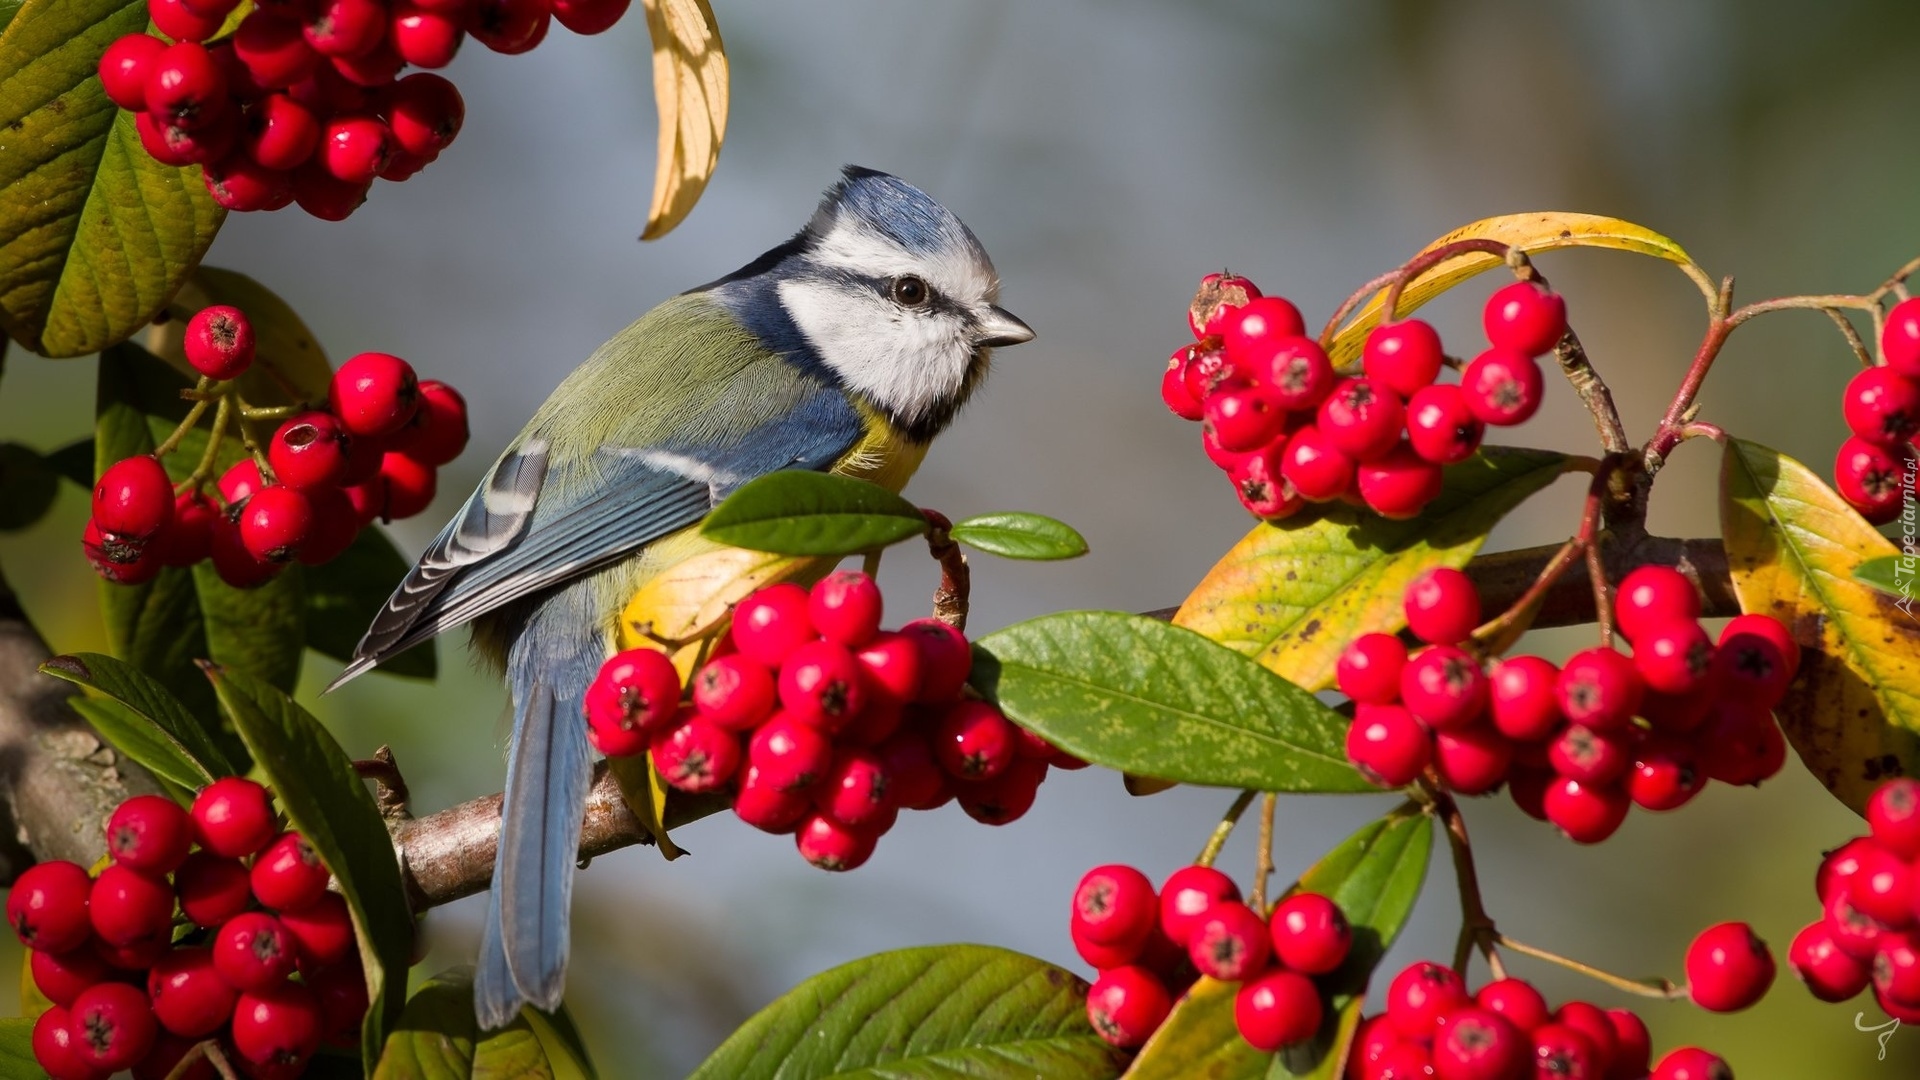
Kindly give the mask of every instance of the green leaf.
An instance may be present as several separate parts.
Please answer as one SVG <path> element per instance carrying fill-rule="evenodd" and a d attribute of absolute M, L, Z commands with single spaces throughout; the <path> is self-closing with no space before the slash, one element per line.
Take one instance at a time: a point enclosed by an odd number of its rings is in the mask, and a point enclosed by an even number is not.
<path fill-rule="evenodd" d="M 1078 557 L 1087 553 L 1089 547 L 1082 535 L 1065 523 L 1043 515 L 1023 512 L 1001 512 L 973 516 L 953 525 L 949 533 L 954 540 L 988 553 L 1008 558 L 1028 560 L 1058 560 Z"/>
<path fill-rule="evenodd" d="M 1911 604 L 1915 591 L 1915 578 L 1920 572 L 1920 561 L 1903 553 L 1870 558 L 1855 566 L 1852 573 L 1853 580 L 1907 601 L 1905 610 L 1911 610 Z"/>
<path fill-rule="evenodd" d="M 695 1080 L 907 1078 L 981 1078 L 1045 1077 L 1049 1080 L 1088 1080 L 1119 1076 L 1125 1056 L 1098 1039 L 1086 1017 L 1087 984 L 1067 971 L 1028 956 L 982 945 L 948 945 L 897 950 L 864 958 L 809 978 L 747 1021 L 689 1078 Z"/>
<path fill-rule="evenodd" d="M 0 330 L 47 357 L 90 354 L 132 335 L 161 311 L 206 251 L 225 216 L 205 189 L 200 168 L 159 165 L 140 145 L 132 114 L 119 111 L 106 98 L 97 77 L 98 59 L 113 39 L 146 30 L 148 14 L 144 0 L 25 0 L 0 38 L 0 129 L 7 133 L 0 154 Z"/>
<path fill-rule="evenodd" d="M 93 468 L 95 459 L 94 440 L 89 436 L 68 444 L 46 455 L 44 459 L 52 471 L 90 493 L 94 482 Z"/>
<path fill-rule="evenodd" d="M 24 1017 L 0 1018 L 0 1076 L 11 1078 L 45 1077 L 32 1053 L 31 1035 L 35 1020 Z"/>
<path fill-rule="evenodd" d="M 1431 567 L 1463 567 L 1483 545 L 1490 531 L 1506 513 L 1564 473 L 1569 461 L 1563 454 L 1488 446 L 1472 459 L 1446 469 L 1444 492 L 1419 518 L 1391 521 L 1356 508 L 1336 504 L 1317 517 L 1258 526 L 1220 560 L 1183 603 L 1173 621 L 1239 651 L 1310 691 L 1331 687 L 1337 658 L 1347 643 L 1365 631 L 1395 632 L 1404 625 L 1403 594 L 1410 581 Z"/>
<path fill-rule="evenodd" d="M 545 1047 L 529 1021 L 529 1011 L 523 1010 L 513 1023 L 502 1029 L 486 1034 L 476 1046 L 471 1080 L 564 1080 L 548 1059 Z"/>
<path fill-rule="evenodd" d="M 843 556 L 874 550 L 926 533 L 927 521 L 912 503 L 877 485 L 827 473 L 788 469 L 757 478 L 740 487 L 709 514 L 702 526 L 702 534 L 717 542 L 749 550 L 796 556 Z"/>
<path fill-rule="evenodd" d="M 374 802 L 347 755 L 320 722 L 275 687 L 239 671 L 208 665 L 206 670 L 220 700 L 293 825 L 316 850 L 337 879 L 352 914 L 372 1007 L 362 1032 L 362 1056 L 370 1069 L 378 1059 L 385 1032 L 401 1011 L 414 929 L 391 837 Z"/>
<path fill-rule="evenodd" d="M 1129 1080 L 1170 1080 L 1202 1076 L 1218 1080 L 1301 1078 L 1336 1080 L 1357 1024 L 1370 974 L 1407 921 L 1424 881 L 1433 843 L 1432 825 L 1419 811 L 1409 805 L 1363 827 L 1308 870 L 1296 887 L 1335 899 L 1354 928 L 1354 944 L 1345 965 L 1319 981 L 1329 992 L 1330 1005 L 1320 1033 L 1313 1041 L 1270 1055 L 1255 1050 L 1239 1037 L 1232 1012 L 1238 985 L 1202 978 L 1177 1005 L 1164 1024 L 1146 1044 L 1127 1075 Z"/>
<path fill-rule="evenodd" d="M 203 265 L 194 271 L 169 307 L 177 317 L 151 327 L 145 343 L 150 351 L 189 379 L 199 375 L 186 359 L 183 346 L 186 325 L 192 313 L 211 305 L 232 305 L 245 312 L 255 335 L 255 362 L 237 379 L 237 390 L 253 406 L 325 402 L 333 370 L 316 337 L 286 301 L 246 274 Z M 266 439 L 280 422 L 266 421 L 254 429 L 256 441 Z"/>
<path fill-rule="evenodd" d="M 556 1080 L 598 1080 L 577 1027 L 563 1004 L 560 1009 L 551 1014 L 531 1008 L 524 1008 L 521 1015 L 536 1035 Z"/>
<path fill-rule="evenodd" d="M 51 506 L 58 491 L 59 476 L 41 455 L 20 443 L 0 443 L 0 532 L 23 529 L 37 522 Z"/>
<path fill-rule="evenodd" d="M 98 699 L 76 699 L 73 704 L 111 744 L 149 769 L 184 788 L 195 789 L 224 776 L 237 775 L 237 771 L 216 741 L 211 716 L 201 719 L 162 684 L 129 664 L 102 654 L 82 653 L 57 657 L 40 666 L 43 672 L 105 695 Z"/>
<path fill-rule="evenodd" d="M 1862 585 L 1854 577 L 1862 563 L 1899 555 L 1896 548 L 1805 465 L 1757 443 L 1730 438 L 1723 454 L 1720 524 L 1734 590 L 1743 611 L 1771 615 L 1792 628 L 1803 646 L 1801 668 L 1775 713 L 1786 736 L 1810 771 L 1841 801 L 1859 812 L 1880 782 L 1890 775 L 1920 775 L 1920 623 L 1909 599 Z"/>
<path fill-rule="evenodd" d="M 223 583 L 208 561 L 187 569 L 166 567 L 153 581 L 137 586 L 98 584 L 112 652 L 153 676 L 196 711 L 212 713 L 214 701 L 205 680 L 194 667 L 202 658 L 262 678 L 287 691 L 296 683 L 305 641 L 303 567 L 292 566 L 258 589 L 238 590 Z M 189 407 L 178 395 L 190 382 L 139 346 L 123 344 L 109 348 L 100 356 L 95 446 L 95 475 L 117 460 L 151 451 L 173 431 Z M 205 427 L 190 430 L 164 463 L 176 483 L 187 478 L 208 444 Z M 216 468 L 224 469 L 246 453 L 238 439 L 229 438 L 216 458 Z"/>
<path fill-rule="evenodd" d="M 972 684 L 1011 718 L 1073 754 L 1116 770 L 1181 782 L 1288 792 L 1376 792 L 1347 762 L 1343 747 L 1348 722 L 1313 696 L 1244 657 L 1193 632 L 1141 615 L 1092 611 L 1058 613 L 1016 624 L 976 640 Z"/>
<path fill-rule="evenodd" d="M 467 1080 L 473 1069 L 477 1032 L 470 972 L 464 968 L 441 973 L 420 986 L 410 998 L 389 1035 L 372 1076 L 373 1080 Z"/>
<path fill-rule="evenodd" d="M 368 526 L 340 557 L 320 566 L 304 568 L 306 606 L 305 625 L 307 647 L 343 662 L 351 660 L 355 646 L 410 567 L 384 531 Z M 437 675 L 437 651 L 433 638 L 388 660 L 375 669 L 393 675 L 430 679 Z"/>

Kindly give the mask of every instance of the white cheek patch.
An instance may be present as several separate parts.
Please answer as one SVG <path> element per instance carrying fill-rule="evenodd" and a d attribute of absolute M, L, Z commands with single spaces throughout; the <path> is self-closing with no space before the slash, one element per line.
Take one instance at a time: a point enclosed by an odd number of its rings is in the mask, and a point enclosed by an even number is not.
<path fill-rule="evenodd" d="M 911 274 L 921 276 L 939 293 L 969 308 L 997 302 L 999 283 L 990 263 L 961 243 L 945 244 L 940 250 L 926 254 L 910 253 L 859 224 L 842 216 L 818 242 L 808 258 L 823 266 L 868 276 L 886 278 Z"/>
<path fill-rule="evenodd" d="M 938 403 L 961 392 L 973 351 L 957 318 L 933 313 L 908 314 L 870 290 L 815 280 L 785 280 L 778 285 L 780 301 L 820 358 L 850 386 L 888 412 L 911 418 L 922 415 Z"/>

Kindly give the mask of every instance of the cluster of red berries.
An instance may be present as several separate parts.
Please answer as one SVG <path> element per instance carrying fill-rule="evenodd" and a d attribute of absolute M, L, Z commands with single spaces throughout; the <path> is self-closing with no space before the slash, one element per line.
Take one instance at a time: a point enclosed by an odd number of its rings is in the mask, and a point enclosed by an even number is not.
<path fill-rule="evenodd" d="M 1368 778 L 1384 787 L 1401 787 L 1430 770 L 1444 787 L 1464 795 L 1487 794 L 1506 784 L 1514 801 L 1531 816 L 1552 823 L 1577 843 L 1596 843 L 1614 834 L 1633 804 L 1655 811 L 1674 810 L 1692 799 L 1710 779 L 1737 785 L 1758 784 L 1783 768 L 1788 747 L 1770 711 L 1785 694 L 1799 663 L 1799 648 L 1783 624 L 1769 616 L 1749 614 L 1732 618 L 1715 643 L 1699 623 L 1700 596 L 1686 576 L 1669 567 L 1643 566 L 1623 578 L 1614 604 L 1617 629 L 1632 646 L 1632 656 L 1605 645 L 1576 653 L 1562 667 L 1531 654 L 1501 659 L 1488 670 L 1466 645 L 1481 617 L 1479 593 L 1464 572 L 1446 568 L 1429 571 L 1411 584 L 1403 600 L 1409 628 L 1427 647 L 1412 653 L 1394 634 L 1370 633 L 1353 640 L 1337 663 L 1337 687 L 1357 704 L 1346 742 L 1348 757 Z"/>
<path fill-rule="evenodd" d="M 1007 824 L 1028 812 L 1051 765 L 1077 769 L 1085 764 L 1012 723 L 990 703 L 962 697 L 971 666 L 971 648 L 963 633 L 936 619 L 915 620 L 895 631 L 881 631 L 882 596 L 871 576 L 840 570 L 807 589 L 787 582 L 757 590 L 737 604 L 728 633 L 715 642 L 714 655 L 691 677 L 685 702 L 677 671 L 663 653 L 645 648 L 618 653 L 604 664 L 584 699 L 589 737 L 609 757 L 651 752 L 653 763 L 669 786 L 692 793 L 732 790 L 735 814 L 770 834 L 793 834 L 801 857 L 824 870 L 850 870 L 866 862 L 901 810 L 932 810 L 954 799 L 971 818 L 990 825 Z"/>
<path fill-rule="evenodd" d="M 1281 900 L 1266 917 L 1242 901 L 1235 881 L 1211 866 L 1185 866 L 1171 874 L 1157 894 L 1146 875 L 1127 865 L 1096 866 L 1083 876 L 1074 896 L 1070 929 L 1078 953 L 1101 972 L 1087 998 L 1090 1021 L 1100 1037 L 1120 1048 L 1141 1046 L 1168 1016 L 1173 1000 L 1200 975 L 1241 984 L 1235 999 L 1235 1021 L 1243 1040 L 1265 1053 L 1310 1039 L 1319 1031 L 1325 1015 L 1325 994 L 1314 978 L 1336 972 L 1345 962 L 1353 941 L 1353 930 L 1338 905 L 1323 895 L 1298 891 Z"/>
<path fill-rule="evenodd" d="M 1920 456 L 1920 404 L 1920 297 L 1899 302 L 1888 314 L 1881 335 L 1882 364 L 1860 372 L 1849 382 L 1843 397 L 1843 415 L 1853 435 L 1838 450 L 1834 468 L 1835 487 L 1844 499 L 1873 524 L 1883 524 L 1901 517 L 1905 501 L 1916 497 L 1915 457 Z"/>
<path fill-rule="evenodd" d="M 208 558 L 223 581 L 239 589 L 263 585 L 292 560 L 315 566 L 340 556 L 369 523 L 411 517 L 425 509 L 436 492 L 436 468 L 457 458 L 470 437 L 462 395 L 443 382 L 419 381 L 408 363 L 385 353 L 362 353 L 348 360 L 334 373 L 326 408 L 302 412 L 283 421 L 267 445 L 265 471 L 256 458 L 242 459 L 217 480 L 218 504 L 194 484 L 177 491 L 156 455 L 141 455 L 116 462 L 99 477 L 82 544 L 89 562 L 102 578 L 120 584 L 143 584 L 168 566 L 186 567 Z M 194 368 L 217 383 L 239 377 L 254 360 L 254 333 L 243 312 L 228 305 L 199 310 L 187 323 L 183 351 Z"/>
<path fill-rule="evenodd" d="M 1203 423 L 1203 446 L 1210 459 L 1227 473 L 1243 505 L 1261 519 L 1283 519 L 1310 503 L 1345 500 L 1390 518 L 1412 518 L 1440 493 L 1443 466 L 1465 460 L 1478 449 L 1487 425 L 1516 425 L 1534 415 L 1543 395 L 1543 377 L 1536 357 L 1551 350 L 1567 331 L 1563 298 L 1528 281 L 1517 282 L 1496 292 L 1483 311 L 1490 347 L 1464 366 L 1459 384 L 1436 381 L 1448 361 L 1435 328 L 1418 318 L 1381 324 L 1370 331 L 1363 350 L 1363 375 L 1341 378 L 1318 342 L 1307 336 L 1299 310 L 1284 298 L 1265 296 L 1246 278 L 1212 273 L 1204 279 L 1188 314 L 1196 342 L 1174 352 L 1162 377 L 1162 399 L 1176 415 Z"/>
<path fill-rule="evenodd" d="M 1693 1046 L 1674 1050 L 1653 1066 L 1650 1034 L 1644 1022 L 1629 1009 L 1604 1009 L 1583 1001 L 1569 1001 L 1552 1010 L 1543 995 L 1527 981 L 1511 977 L 1492 981 L 1470 994 L 1461 976 L 1450 967 L 1419 960 L 1397 974 L 1386 991 L 1383 1013 L 1362 1020 L 1348 1062 L 1346 1080 L 1527 1080 L 1554 1078 L 1605 1080 L 1733 1080 L 1732 1070 L 1717 1056 Z"/>
<path fill-rule="evenodd" d="M 153 25 L 174 43 L 143 33 L 124 36 L 109 46 L 98 64 L 103 88 L 113 104 L 136 114 L 136 128 L 147 154 L 170 166 L 203 165 L 206 185 L 219 205 L 237 211 L 277 210 L 293 202 L 318 219 L 342 220 L 359 207 L 375 178 L 403 181 L 433 161 L 452 142 L 464 119 L 464 102 L 451 81 L 426 71 L 399 77 L 404 67 L 441 68 L 450 62 L 468 33 L 497 53 L 525 53 L 544 40 L 553 20 L 580 34 L 606 31 L 627 11 L 631 0 L 260 0 L 230 37 L 210 45 L 240 0 L 148 0 Z"/>
<path fill-rule="evenodd" d="M 1846 1001 L 1871 985 L 1878 1005 L 1890 1016 L 1907 1023 L 1920 1023 L 1920 782 L 1902 777 L 1879 787 L 1867 804 L 1869 835 L 1854 838 L 1824 858 L 1815 881 L 1824 917 L 1801 930 L 1789 947 L 1789 965 L 1814 996 L 1828 1002 Z"/>
<path fill-rule="evenodd" d="M 298 1076 L 324 1041 L 352 1042 L 369 1006 L 348 908 L 341 896 L 328 891 L 329 871 L 297 832 L 280 832 L 266 789 L 243 778 L 225 778 L 200 791 L 190 812 L 162 796 L 138 796 L 118 806 L 106 825 L 109 861 L 95 878 L 74 862 L 41 862 L 14 883 L 6 902 L 7 921 L 29 950 L 32 982 L 53 1004 L 37 1021 L 32 1034 L 33 1055 L 53 1080 L 99 1080 L 127 1068 L 137 1080 L 166 1078 L 197 1043 L 219 1038 L 243 1073 L 269 1080 Z M 203 1061 L 186 1075 L 211 1080 L 214 1068 Z"/>

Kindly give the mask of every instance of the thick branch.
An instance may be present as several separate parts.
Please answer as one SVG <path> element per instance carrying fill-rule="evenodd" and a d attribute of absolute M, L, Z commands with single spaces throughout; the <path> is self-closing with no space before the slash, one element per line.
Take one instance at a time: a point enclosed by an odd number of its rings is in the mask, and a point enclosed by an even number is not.
<path fill-rule="evenodd" d="M 38 672 L 39 665 L 52 656 L 47 645 L 27 619 L 4 577 L 0 577 L 0 880 L 10 881 L 35 860 L 67 859 L 88 866 L 105 854 L 105 821 L 115 807 L 130 796 L 159 792 L 159 785 L 147 771 L 106 744 L 67 703 L 78 691 L 69 684 Z"/>

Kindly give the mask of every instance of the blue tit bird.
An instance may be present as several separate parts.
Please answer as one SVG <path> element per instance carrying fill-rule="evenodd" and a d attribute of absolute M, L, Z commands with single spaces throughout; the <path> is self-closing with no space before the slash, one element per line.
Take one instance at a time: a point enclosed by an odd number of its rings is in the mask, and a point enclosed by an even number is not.
<path fill-rule="evenodd" d="M 371 625 L 335 686 L 428 638 L 470 622 L 476 650 L 503 670 L 514 710 L 499 845 L 475 982 L 476 1014 L 487 1030 L 510 1024 L 524 1003 L 551 1010 L 561 1003 L 568 956 L 571 888 L 593 762 L 582 711 L 585 691 L 612 648 L 623 603 L 650 580 L 701 549 L 697 525 L 718 502 L 745 481 L 781 469 L 832 470 L 899 489 L 988 372 L 992 349 L 1029 341 L 1034 331 L 998 305 L 998 274 L 979 241 L 958 218 L 923 192 L 891 175 L 849 166 L 800 233 L 727 276 L 662 303 L 598 349 L 554 391 L 412 568 Z"/>

